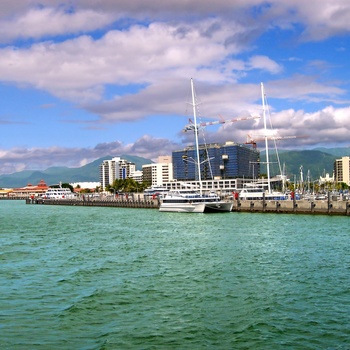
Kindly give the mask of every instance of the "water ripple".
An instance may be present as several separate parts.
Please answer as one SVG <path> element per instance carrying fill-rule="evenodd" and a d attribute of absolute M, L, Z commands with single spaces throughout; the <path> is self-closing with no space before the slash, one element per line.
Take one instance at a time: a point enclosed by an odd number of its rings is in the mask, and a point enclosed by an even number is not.
<path fill-rule="evenodd" d="M 350 264 L 348 218 L 231 213 L 220 215 L 183 215 L 175 213 L 160 213 L 154 210 L 35 206 L 13 201 L 7 202 L 1 201 L 2 224 L 0 228 L 1 260 L 0 289 L 0 347 L 4 349 L 271 349 L 350 349 Z"/>

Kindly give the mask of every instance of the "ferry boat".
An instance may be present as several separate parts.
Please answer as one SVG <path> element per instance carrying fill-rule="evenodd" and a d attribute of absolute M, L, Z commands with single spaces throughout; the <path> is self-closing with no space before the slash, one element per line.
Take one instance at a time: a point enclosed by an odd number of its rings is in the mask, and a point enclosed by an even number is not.
<path fill-rule="evenodd" d="M 65 188 L 59 187 L 61 188 L 49 188 L 42 197 L 44 199 L 72 199 L 76 198 L 76 194 L 74 194 L 69 188 Z"/>

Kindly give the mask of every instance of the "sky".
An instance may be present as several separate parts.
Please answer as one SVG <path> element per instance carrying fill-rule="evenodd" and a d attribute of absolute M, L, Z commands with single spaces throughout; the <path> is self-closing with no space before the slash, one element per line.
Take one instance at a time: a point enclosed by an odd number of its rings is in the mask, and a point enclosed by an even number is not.
<path fill-rule="evenodd" d="M 319 0 L 215 0 L 154 0 L 150 1 L 88 0 L 63 1 L 43 0 L 2 0 L 0 18 L 0 175 L 25 170 L 43 170 L 53 166 L 79 167 L 106 155 L 130 154 L 154 160 L 193 143 L 194 133 L 182 131 L 192 117 L 190 78 L 195 82 L 198 122 L 228 121 L 204 127 L 205 141 L 223 143 L 227 141 L 242 143 L 253 138 L 262 149 L 263 126 L 261 92 L 261 82 L 266 94 L 269 131 L 272 137 L 281 137 L 277 147 L 288 149 L 313 149 L 319 147 L 348 147 L 350 126 L 350 2 L 346 0 L 322 0 L 322 7 Z M 241 117 L 243 121 L 231 122 Z"/>

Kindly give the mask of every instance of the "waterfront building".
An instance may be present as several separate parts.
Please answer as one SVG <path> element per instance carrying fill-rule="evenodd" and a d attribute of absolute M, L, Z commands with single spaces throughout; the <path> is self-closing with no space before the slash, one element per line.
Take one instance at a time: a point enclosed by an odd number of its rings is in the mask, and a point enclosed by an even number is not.
<path fill-rule="evenodd" d="M 101 185 L 100 182 L 75 182 L 70 184 L 75 190 L 77 187 L 81 189 L 85 189 L 94 190 Z"/>
<path fill-rule="evenodd" d="M 13 191 L 13 189 L 0 189 L 0 198 L 5 198 L 10 197 L 10 195 Z"/>
<path fill-rule="evenodd" d="M 103 189 L 108 185 L 112 185 L 113 181 L 117 179 L 125 179 L 131 177 L 131 174 L 135 172 L 136 168 L 135 164 L 119 157 L 115 157 L 110 160 L 104 160 L 100 166 L 100 182 Z"/>
<path fill-rule="evenodd" d="M 142 166 L 143 176 L 143 181 L 147 182 L 153 186 L 157 185 L 161 186 L 165 183 L 173 180 L 173 171 L 172 156 L 161 156 L 157 158 L 157 163 L 148 164 Z"/>
<path fill-rule="evenodd" d="M 335 181 L 338 182 L 343 182 L 350 186 L 350 158 L 349 156 L 345 156 L 340 159 L 336 159 L 334 163 L 334 173 Z"/>
<path fill-rule="evenodd" d="M 257 179 L 260 174 L 260 153 L 257 149 L 251 148 L 245 145 L 232 142 L 227 142 L 223 144 L 199 145 L 199 154 L 201 165 L 201 178 L 203 181 L 208 180 L 225 180 L 239 178 Z M 197 168 L 194 161 L 196 157 L 194 145 L 181 150 L 177 150 L 172 152 L 174 178 L 178 181 L 193 181 L 198 180 Z"/>
<path fill-rule="evenodd" d="M 40 180 L 40 182 L 36 185 L 28 184 L 27 186 L 20 188 L 15 188 L 10 192 L 9 193 L 9 197 L 40 197 L 44 194 L 45 194 L 47 190 L 50 187 L 43 181 L 45 180 Z"/>
<path fill-rule="evenodd" d="M 265 178 L 260 179 L 242 178 L 236 178 L 234 179 L 224 179 L 202 180 L 201 183 L 202 190 L 207 193 L 213 191 L 217 192 L 222 195 L 232 195 L 233 192 L 240 191 L 247 185 L 251 186 L 253 180 L 255 185 L 266 188 L 269 181 Z M 177 190 L 182 189 L 185 187 L 191 188 L 195 188 L 199 189 L 200 185 L 198 181 L 195 180 L 191 181 L 180 181 L 174 180 L 169 182 L 163 183 L 163 186 L 169 190 Z M 279 188 L 282 186 L 282 182 L 281 178 L 277 176 L 270 178 L 270 184 L 272 188 Z"/>

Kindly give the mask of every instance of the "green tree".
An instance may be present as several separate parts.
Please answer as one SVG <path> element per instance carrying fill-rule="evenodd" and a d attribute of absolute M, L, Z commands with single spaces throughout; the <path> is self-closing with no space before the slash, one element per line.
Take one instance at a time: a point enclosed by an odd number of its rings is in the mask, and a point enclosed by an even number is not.
<path fill-rule="evenodd" d="M 61 186 L 62 188 L 69 188 L 73 193 L 74 191 L 74 190 L 73 186 L 68 183 L 62 183 Z M 59 188 L 60 186 L 61 185 L 54 185 L 50 187 L 54 188 Z"/>
<path fill-rule="evenodd" d="M 130 193 L 141 192 L 145 191 L 143 190 L 148 187 L 148 183 L 144 182 L 140 183 L 135 180 L 131 178 L 126 178 L 128 179 L 115 179 L 112 184 L 113 185 L 107 185 L 106 187 L 106 191 L 113 193 L 123 192 Z"/>

